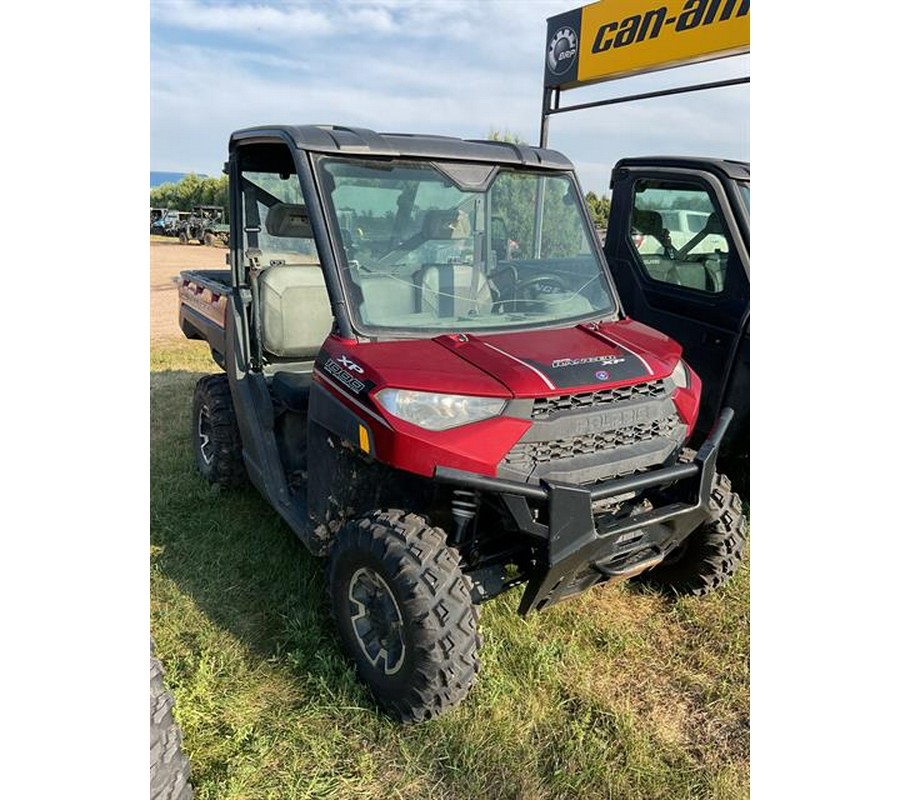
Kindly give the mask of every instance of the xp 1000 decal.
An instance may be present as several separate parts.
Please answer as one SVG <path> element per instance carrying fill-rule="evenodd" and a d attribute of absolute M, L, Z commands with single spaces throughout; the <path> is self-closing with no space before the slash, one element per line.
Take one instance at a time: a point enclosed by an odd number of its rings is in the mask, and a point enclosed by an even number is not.
<path fill-rule="evenodd" d="M 345 355 L 339 355 L 335 357 L 329 354 L 325 353 L 320 355 L 316 362 L 316 368 L 329 376 L 331 380 L 358 396 L 367 394 L 374 386 L 374 382 L 364 378 L 364 368 Z"/>

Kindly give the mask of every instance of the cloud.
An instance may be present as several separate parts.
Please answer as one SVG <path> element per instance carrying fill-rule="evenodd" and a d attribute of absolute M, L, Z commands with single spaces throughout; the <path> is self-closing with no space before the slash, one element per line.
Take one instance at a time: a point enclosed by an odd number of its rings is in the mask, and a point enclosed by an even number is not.
<path fill-rule="evenodd" d="M 290 6 L 259 4 L 243 5 L 203 3 L 186 0 L 182 2 L 159 2 L 151 5 L 151 21 L 157 24 L 196 31 L 211 31 L 237 34 L 290 36 L 327 33 L 333 30 L 333 23 L 323 11 L 310 6 Z"/>
<path fill-rule="evenodd" d="M 405 2 L 401 1 L 312 3 L 268 5 L 209 4 L 194 1 L 153 4 L 151 26 L 151 164 L 154 169 L 191 170 L 216 174 L 227 152 L 227 137 L 233 129 L 264 123 L 330 123 L 368 127 L 376 130 L 433 133 L 481 139 L 492 128 L 513 131 L 529 141 L 538 140 L 546 17 L 574 7 L 570 0 L 522 2 Z M 584 188 L 605 192 L 611 164 L 624 155 L 679 153 L 748 158 L 749 90 L 740 87 L 556 115 L 551 121 L 550 145 L 568 155 L 579 170 Z M 740 58 L 691 67 L 563 93 L 564 105 L 610 96 L 742 74 Z"/>
<path fill-rule="evenodd" d="M 183 32 L 225 34 L 232 38 L 266 39 L 276 46 L 285 46 L 288 40 L 325 34 L 334 35 L 341 44 L 361 38 L 381 40 L 382 45 L 392 41 L 395 49 L 384 56 L 404 59 L 404 45 L 409 42 L 425 41 L 463 47 L 458 56 L 474 53 L 485 56 L 522 52 L 516 45 L 524 38 L 537 42 L 537 50 L 530 48 L 530 52 L 540 52 L 544 38 L 543 16 L 570 8 L 570 0 L 551 0 L 547 2 L 515 2 L 511 0 L 434 0 L 430 3 L 419 0 L 335 0 L 331 2 L 273 3 L 215 3 L 198 0 L 169 0 L 150 5 L 152 26 Z"/>

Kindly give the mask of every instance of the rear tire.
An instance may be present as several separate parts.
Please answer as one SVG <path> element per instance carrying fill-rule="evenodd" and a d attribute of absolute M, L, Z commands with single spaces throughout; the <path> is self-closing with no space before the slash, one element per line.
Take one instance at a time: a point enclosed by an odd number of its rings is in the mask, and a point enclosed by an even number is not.
<path fill-rule="evenodd" d="M 237 487 L 246 483 L 246 473 L 242 458 L 242 446 L 227 377 L 223 374 L 205 376 L 198 381 L 195 389 L 192 412 L 192 430 L 196 463 L 201 474 L 209 481 L 225 487 Z"/>
<path fill-rule="evenodd" d="M 481 664 L 477 654 L 482 641 L 477 630 L 478 610 L 472 600 L 472 583 L 461 571 L 458 551 L 446 544 L 445 533 L 415 514 L 391 510 L 375 512 L 345 525 L 335 541 L 329 555 L 327 574 L 333 613 L 343 647 L 352 660 L 362 681 L 369 687 L 377 703 L 392 716 L 403 722 L 421 722 L 435 717 L 460 703 L 469 694 Z"/>
<path fill-rule="evenodd" d="M 184 232 L 180 232 L 178 235 L 179 243 L 186 246 L 189 242 L 188 235 Z"/>
<path fill-rule="evenodd" d="M 150 676 L 150 800 L 193 800 L 193 791 L 189 783 L 190 775 L 189 761 L 181 748 L 181 731 L 173 716 L 174 700 L 164 685 L 162 669 L 158 660 L 153 657 L 153 646 L 151 641 Z"/>
<path fill-rule="evenodd" d="M 216 237 L 211 233 L 207 232 L 203 237 L 202 243 L 209 246 L 215 246 L 216 242 Z"/>
<path fill-rule="evenodd" d="M 731 484 L 727 476 L 717 473 L 713 483 L 708 507 L 709 519 L 688 536 L 684 544 L 656 567 L 637 577 L 642 581 L 674 595 L 704 596 L 724 585 L 734 576 L 742 557 L 747 535 L 747 524 L 742 512 L 742 504 L 738 495 L 732 491 Z"/>

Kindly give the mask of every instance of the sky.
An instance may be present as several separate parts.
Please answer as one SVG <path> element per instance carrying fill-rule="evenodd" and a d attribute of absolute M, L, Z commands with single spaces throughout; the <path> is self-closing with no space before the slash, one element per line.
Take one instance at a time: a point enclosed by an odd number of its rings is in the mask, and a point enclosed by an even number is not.
<path fill-rule="evenodd" d="M 539 137 L 547 17 L 579 7 L 577 0 L 335 0 L 328 2 L 202 2 L 198 0 L 150 0 L 151 170 L 220 174 L 231 130 L 266 123 L 348 125 L 388 131 L 485 138 L 492 129 L 512 132 L 533 144 Z M 702 155 L 749 160 L 749 85 L 745 85 L 557 115 L 550 120 L 549 145 L 573 160 L 584 190 L 606 193 L 611 169 L 620 157 L 659 154 Z M 740 56 L 563 92 L 562 105 L 750 74 L 749 56 Z"/>

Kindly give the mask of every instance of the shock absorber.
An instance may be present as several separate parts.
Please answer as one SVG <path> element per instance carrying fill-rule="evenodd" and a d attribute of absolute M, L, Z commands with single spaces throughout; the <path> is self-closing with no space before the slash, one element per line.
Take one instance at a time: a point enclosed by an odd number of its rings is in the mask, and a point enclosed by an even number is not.
<path fill-rule="evenodd" d="M 464 489 L 454 489 L 451 504 L 451 510 L 456 526 L 456 544 L 462 544 L 467 538 L 471 521 L 475 518 L 479 504 L 479 498 L 476 492 Z"/>

